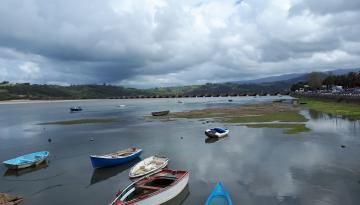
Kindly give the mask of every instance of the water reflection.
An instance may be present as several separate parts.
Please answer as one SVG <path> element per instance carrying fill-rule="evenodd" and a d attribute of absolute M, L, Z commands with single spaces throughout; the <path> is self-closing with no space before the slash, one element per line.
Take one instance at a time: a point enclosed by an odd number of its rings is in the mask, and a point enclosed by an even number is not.
<path fill-rule="evenodd" d="M 103 181 L 115 176 L 124 171 L 130 168 L 136 164 L 137 163 L 141 161 L 141 159 L 139 158 L 137 158 L 132 161 L 128 163 L 119 165 L 118 166 L 102 168 L 94 169 L 93 172 L 90 182 L 90 185 Z"/>
<path fill-rule="evenodd" d="M 36 166 L 30 167 L 23 169 L 19 169 L 13 170 L 15 169 L 9 169 L 5 172 L 3 176 L 14 176 L 18 177 L 29 173 L 37 171 L 42 169 L 46 169 L 49 165 L 48 166 L 49 162 L 47 161 L 44 162 Z"/>
<path fill-rule="evenodd" d="M 307 127 L 311 129 L 312 132 L 319 133 L 328 133 L 332 135 L 336 135 L 341 136 L 341 139 L 346 140 L 359 136 L 360 125 L 360 121 L 353 121 L 342 117 L 338 117 L 320 112 L 315 110 L 302 110 L 301 113 L 302 114 L 310 120 L 306 123 Z"/>
<path fill-rule="evenodd" d="M 213 143 L 224 140 L 228 139 L 229 136 L 224 136 L 226 137 L 214 138 L 209 137 L 205 138 L 205 143 Z"/>
<path fill-rule="evenodd" d="M 311 118 L 311 119 L 315 119 L 315 120 L 319 119 L 323 119 L 327 116 L 323 113 L 312 109 L 309 110 L 309 114 Z"/>

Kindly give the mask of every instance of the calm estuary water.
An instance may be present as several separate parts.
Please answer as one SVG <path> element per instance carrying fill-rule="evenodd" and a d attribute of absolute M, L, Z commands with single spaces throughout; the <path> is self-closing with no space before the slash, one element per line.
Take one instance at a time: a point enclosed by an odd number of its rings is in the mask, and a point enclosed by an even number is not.
<path fill-rule="evenodd" d="M 117 191 L 130 183 L 128 176 L 129 168 L 138 161 L 116 167 L 98 170 L 92 169 L 88 154 L 102 154 L 135 146 L 143 149 L 142 159 L 155 154 L 163 154 L 170 158 L 169 168 L 187 170 L 190 174 L 189 186 L 180 196 L 168 204 L 203 204 L 217 181 L 221 181 L 231 196 L 234 203 L 239 205 L 306 204 L 333 205 L 337 204 L 348 205 L 360 204 L 360 123 L 307 110 L 300 111 L 309 119 L 306 126 L 311 128 L 311 132 L 292 135 L 283 134 L 281 129 L 256 128 L 248 128 L 244 126 L 226 125 L 231 131 L 230 136 L 220 141 L 208 141 L 204 135 L 204 129 L 224 124 L 192 120 L 157 120 L 147 117 L 151 111 L 165 110 L 178 111 L 220 106 L 229 106 L 270 101 L 279 97 L 231 97 L 234 101 L 230 103 L 227 98 L 195 98 L 181 99 L 186 103 L 177 103 L 178 99 L 101 100 L 74 102 L 59 102 L 0 105 L 0 161 L 31 152 L 45 150 L 51 151 L 50 162 L 35 169 L 29 169 L 18 172 L 7 171 L 4 166 L 0 166 L 0 192 L 11 193 L 25 197 L 24 205 L 107 204 L 113 199 Z M 76 125 L 38 125 L 43 122 L 96 117 L 116 117 L 120 121 L 110 124 Z M 69 113 L 68 108 L 75 105 L 83 106 L 84 111 L 77 113 Z M 126 107 L 116 107 L 122 103 Z M 50 144 L 48 138 L 53 139 Z"/>

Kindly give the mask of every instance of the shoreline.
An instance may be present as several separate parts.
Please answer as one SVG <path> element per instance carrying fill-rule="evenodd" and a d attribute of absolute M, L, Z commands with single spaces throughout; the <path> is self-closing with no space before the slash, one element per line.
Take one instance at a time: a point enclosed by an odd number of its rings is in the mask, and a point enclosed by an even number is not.
<path fill-rule="evenodd" d="M 21 104 L 27 104 L 44 103 L 54 103 L 71 102 L 75 102 L 88 101 L 105 100 L 110 100 L 108 99 L 73 99 L 71 100 L 10 100 L 0 101 L 0 105 L 4 105 Z"/>
<path fill-rule="evenodd" d="M 5 100 L 1 101 L 0 99 L 0 105 L 4 105 L 21 104 L 41 103 L 52 103 L 71 102 L 77 102 L 88 101 L 107 100 L 147 100 L 166 99 L 179 99 L 196 98 L 200 99 L 205 98 L 209 98 L 213 99 L 220 98 L 229 98 L 246 97 L 244 98 L 255 97 L 253 96 L 231 96 L 233 97 L 228 96 L 226 97 L 221 96 L 217 97 L 187 97 L 167 98 L 116 98 L 112 99 L 106 98 L 100 99 L 102 98 L 90 99 L 68 99 L 48 100 L 32 100 L 28 99 L 10 100 Z M 269 97 L 267 96 L 260 96 L 257 98 L 265 97 Z"/>

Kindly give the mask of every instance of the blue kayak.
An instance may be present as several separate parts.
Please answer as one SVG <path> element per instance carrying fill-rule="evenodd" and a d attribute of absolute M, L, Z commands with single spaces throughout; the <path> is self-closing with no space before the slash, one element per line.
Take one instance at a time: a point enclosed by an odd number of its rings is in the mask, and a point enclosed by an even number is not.
<path fill-rule="evenodd" d="M 205 205 L 232 205 L 232 202 L 229 195 L 225 190 L 221 183 L 222 182 L 218 182 L 217 184 L 210 195 L 207 199 Z"/>
<path fill-rule="evenodd" d="M 36 152 L 28 154 L 21 156 L 8 160 L 4 161 L 3 163 L 7 168 L 12 169 L 20 169 L 38 165 L 45 161 L 48 157 L 49 156 L 49 152 L 47 151 L 43 151 L 39 152 Z"/>
<path fill-rule="evenodd" d="M 90 157 L 93 168 L 99 168 L 113 166 L 117 165 L 122 164 L 135 159 L 141 155 L 142 151 L 141 149 L 137 148 L 130 148 L 128 149 L 108 154 L 102 155 L 90 155 Z"/>

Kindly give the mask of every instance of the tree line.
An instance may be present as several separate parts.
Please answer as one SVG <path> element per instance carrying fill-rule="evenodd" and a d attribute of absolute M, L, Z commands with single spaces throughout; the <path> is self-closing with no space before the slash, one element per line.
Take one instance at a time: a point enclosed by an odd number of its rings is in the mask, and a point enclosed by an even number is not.
<path fill-rule="evenodd" d="M 351 88 L 360 87 L 360 72 L 351 72 L 345 75 L 330 75 L 323 80 L 322 84 L 327 86 L 328 87 L 332 85 L 337 85 L 342 86 L 345 88 Z"/>
<path fill-rule="evenodd" d="M 299 82 L 296 83 L 291 86 L 291 90 L 293 91 L 298 90 L 301 88 L 309 88 L 310 90 L 314 90 L 321 89 L 322 86 L 326 86 L 328 90 L 332 85 L 341 86 L 344 88 L 353 88 L 360 87 L 360 72 L 351 72 L 347 74 L 341 75 L 332 75 L 332 74 L 324 76 L 323 73 L 318 73 L 314 72 L 308 75 L 308 81 L 304 82 L 303 81 Z"/>

